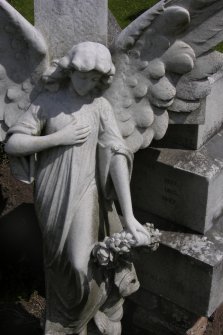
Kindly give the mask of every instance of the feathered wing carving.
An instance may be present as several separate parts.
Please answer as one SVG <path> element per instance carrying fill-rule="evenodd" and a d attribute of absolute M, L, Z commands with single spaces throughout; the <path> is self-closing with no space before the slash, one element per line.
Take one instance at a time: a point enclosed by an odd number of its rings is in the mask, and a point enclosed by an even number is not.
<path fill-rule="evenodd" d="M 143 14 L 132 23 L 120 34 L 113 47 L 112 53 L 117 72 L 112 85 L 106 93 L 106 97 L 112 103 L 120 130 L 130 149 L 134 152 L 149 145 L 153 139 L 162 139 L 168 127 L 168 109 L 177 112 L 185 112 L 192 111 L 198 108 L 202 98 L 210 92 L 210 84 L 207 77 L 216 71 L 209 59 L 216 56 L 206 53 L 223 40 L 223 0 L 163 0 Z M 206 62 L 207 66 L 205 73 L 200 70 L 200 64 Z M 219 62 L 219 67 L 222 66 L 222 58 Z"/>
<path fill-rule="evenodd" d="M 12 126 L 23 112 L 27 110 L 30 104 L 38 94 L 40 90 L 38 83 L 40 78 L 48 63 L 47 58 L 47 48 L 43 38 L 39 32 L 12 7 L 4 0 L 0 0 L 0 38 L 1 42 L 0 49 L 0 129 L 0 140 L 4 140 L 7 129 Z"/>

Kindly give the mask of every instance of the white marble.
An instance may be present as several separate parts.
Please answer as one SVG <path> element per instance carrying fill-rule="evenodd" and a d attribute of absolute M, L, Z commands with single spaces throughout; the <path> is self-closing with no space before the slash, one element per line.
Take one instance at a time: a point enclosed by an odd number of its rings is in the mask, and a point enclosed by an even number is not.
<path fill-rule="evenodd" d="M 123 297 L 135 291 L 139 286 L 133 265 L 120 247 L 119 253 L 123 262 L 113 262 L 115 255 L 103 245 L 104 237 L 112 235 L 110 247 L 115 243 L 115 249 L 120 241 L 111 234 L 122 232 L 131 234 L 132 246 L 155 246 L 160 235 L 148 227 L 142 226 L 133 215 L 130 187 L 133 154 L 141 148 L 148 147 L 153 139 L 161 139 L 165 134 L 169 123 L 168 109 L 174 102 L 175 98 L 194 99 L 195 103 L 209 93 L 209 85 L 202 83 L 196 91 L 187 89 L 192 83 L 182 77 L 200 65 L 198 59 L 223 39 L 222 19 L 223 1 L 179 0 L 162 1 L 139 17 L 122 32 L 114 43 L 112 55 L 105 45 L 107 33 L 104 29 L 107 21 L 106 1 L 95 2 L 89 0 L 75 1 L 79 14 L 75 23 L 72 1 L 50 0 L 44 12 L 42 0 L 36 0 L 37 27 L 41 23 L 43 36 L 4 0 L 0 0 L 0 39 L 1 43 L 0 62 L 0 90 L 1 122 L 3 135 L 8 128 L 5 148 L 7 153 L 12 156 L 12 170 L 16 178 L 28 183 L 35 182 L 35 206 L 43 236 L 47 301 L 45 335 L 86 334 L 88 321 L 93 318 L 101 332 L 108 335 L 121 335 L 121 324 Z M 114 199 L 119 201 L 123 217 L 121 221 L 116 212 Z M 96 36 L 94 30 L 94 17 L 103 18 L 103 25 L 95 25 Z M 178 88 L 185 89 L 186 96 L 179 95 Z M 95 14 L 89 15 L 93 8 Z"/>
<path fill-rule="evenodd" d="M 112 284 L 112 273 L 120 270 L 120 265 L 116 266 L 112 272 L 97 266 L 90 257 L 92 249 L 99 237 L 114 232 L 118 232 L 123 229 L 112 202 L 114 190 L 115 191 L 123 212 L 123 227 L 131 232 L 137 245 L 150 244 L 150 234 L 133 216 L 129 184 L 132 162 L 132 153 L 126 146 L 121 136 L 111 107 L 107 100 L 98 93 L 106 83 L 111 80 L 115 72 L 109 50 L 101 44 L 90 42 L 84 42 L 73 47 L 68 53 L 42 75 L 48 89 L 33 102 L 27 111 L 8 131 L 8 139 L 5 148 L 9 155 L 15 156 L 13 160 L 14 174 L 18 179 L 27 182 L 35 180 L 35 188 L 34 197 L 36 210 L 43 236 L 46 280 L 46 325 L 45 334 L 66 334 L 81 333 L 93 316 L 100 329 L 103 315 L 103 325 L 108 334 L 121 333 L 120 319 L 122 315 L 122 294 L 118 290 L 118 285 Z M 116 302 L 109 303 L 112 287 L 117 297 Z M 128 279 L 124 270 L 119 283 Z M 50 87 L 56 82 L 58 84 L 57 89 L 52 91 Z M 138 285 L 134 285 L 129 293 L 138 289 Z M 120 311 L 113 321 L 113 314 L 117 314 L 117 307 Z M 133 276 L 135 283 L 138 277 Z"/>

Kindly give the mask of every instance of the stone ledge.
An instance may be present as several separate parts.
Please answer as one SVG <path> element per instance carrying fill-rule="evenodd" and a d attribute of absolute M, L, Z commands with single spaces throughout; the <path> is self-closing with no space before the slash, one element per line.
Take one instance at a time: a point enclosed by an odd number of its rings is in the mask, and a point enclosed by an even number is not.
<path fill-rule="evenodd" d="M 177 224 L 191 229 L 200 233 L 204 233 L 209 230 L 217 219 L 222 215 L 223 209 L 223 205 L 222 201 L 223 197 L 223 130 L 215 136 L 204 146 L 200 149 L 196 151 L 175 149 L 157 148 L 149 148 L 138 152 L 135 156 L 134 166 L 131 187 L 132 185 L 132 192 L 133 204 L 138 209 L 152 213 Z"/>
<path fill-rule="evenodd" d="M 154 294 L 159 295 L 186 310 L 196 315 L 210 316 L 218 307 L 223 301 L 223 219 L 219 224 L 204 237 L 193 234 L 174 232 L 163 232 L 161 239 L 162 243 L 160 247 L 156 252 L 152 253 L 143 249 L 138 249 L 134 254 L 134 261 L 141 286 L 143 290 L 152 292 Z"/>

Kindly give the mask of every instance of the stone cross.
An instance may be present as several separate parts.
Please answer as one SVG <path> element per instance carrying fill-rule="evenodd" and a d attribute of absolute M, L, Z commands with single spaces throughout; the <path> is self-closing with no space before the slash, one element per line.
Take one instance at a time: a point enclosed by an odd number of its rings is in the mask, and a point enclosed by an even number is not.
<path fill-rule="evenodd" d="M 51 0 L 34 0 L 35 8 L 35 25 L 37 29 L 41 31 L 49 47 L 50 58 L 60 58 L 75 44 L 86 41 L 98 42 L 107 45 L 108 15 L 108 0 Z"/>

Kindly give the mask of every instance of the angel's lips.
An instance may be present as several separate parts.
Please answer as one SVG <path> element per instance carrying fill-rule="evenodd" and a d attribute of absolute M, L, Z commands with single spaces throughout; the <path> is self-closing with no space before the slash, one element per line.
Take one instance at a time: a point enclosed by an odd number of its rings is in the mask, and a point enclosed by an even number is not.
<path fill-rule="evenodd" d="M 166 108 L 172 105 L 174 100 L 174 97 L 170 99 L 157 99 L 159 98 L 152 96 L 154 95 L 150 95 L 150 103 L 157 107 L 162 108 Z"/>

